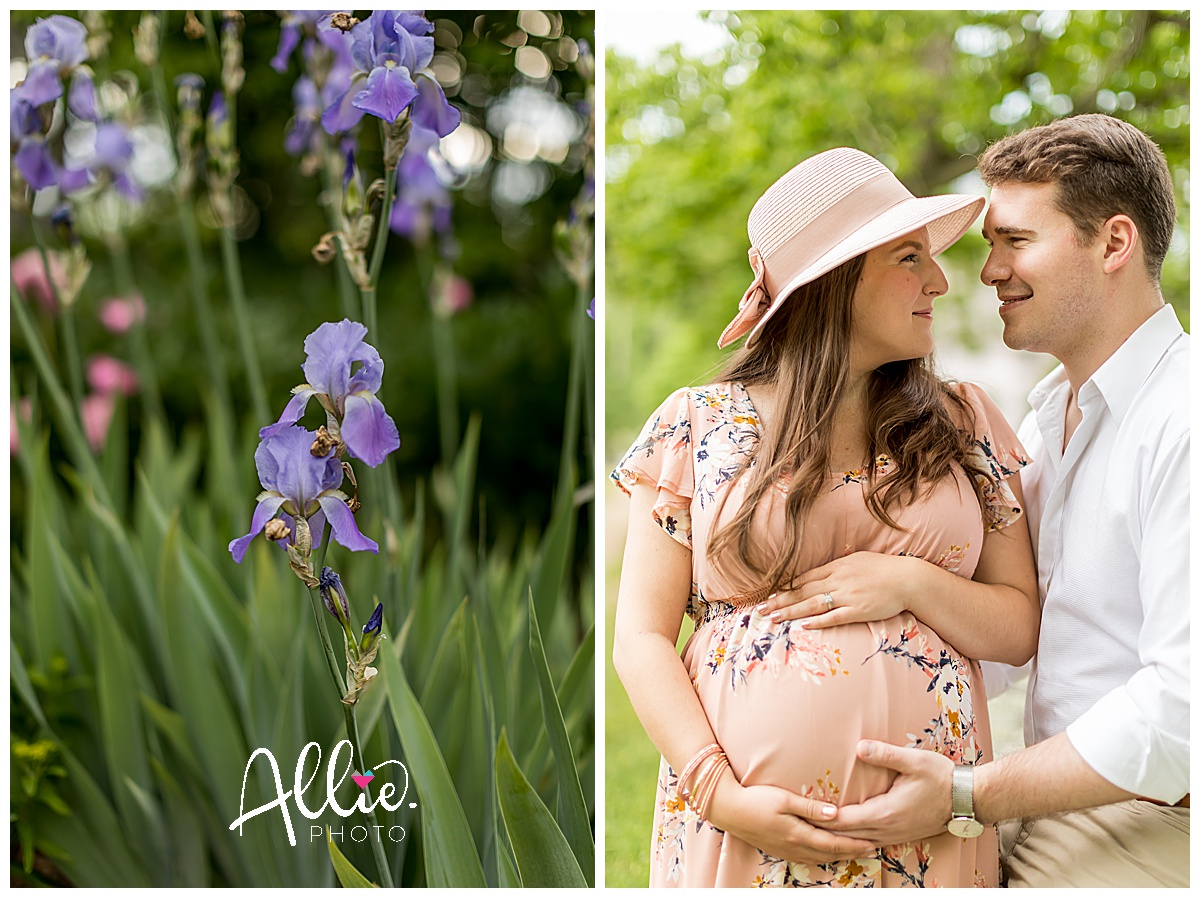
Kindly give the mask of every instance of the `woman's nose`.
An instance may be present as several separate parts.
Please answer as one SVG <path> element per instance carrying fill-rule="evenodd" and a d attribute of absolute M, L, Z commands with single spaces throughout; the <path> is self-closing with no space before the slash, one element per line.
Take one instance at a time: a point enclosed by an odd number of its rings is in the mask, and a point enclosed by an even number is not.
<path fill-rule="evenodd" d="M 945 295 L 948 290 L 948 282 L 944 272 L 937 262 L 931 262 L 932 270 L 928 279 L 924 292 L 931 296 L 940 296 Z"/>

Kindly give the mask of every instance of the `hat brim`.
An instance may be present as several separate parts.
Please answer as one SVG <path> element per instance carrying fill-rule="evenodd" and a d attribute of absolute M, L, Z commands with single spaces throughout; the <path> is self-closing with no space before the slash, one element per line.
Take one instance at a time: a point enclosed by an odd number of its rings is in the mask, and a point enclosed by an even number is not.
<path fill-rule="evenodd" d="M 962 237 L 981 213 L 986 203 L 985 197 L 950 194 L 939 196 L 905 199 L 863 226 L 793 277 L 777 291 L 767 311 L 755 322 L 746 322 L 749 335 L 745 345 L 751 346 L 767 322 L 797 288 L 816 279 L 855 257 L 884 245 L 922 228 L 928 228 L 931 255 L 938 255 Z M 725 346 L 740 337 L 742 333 L 731 333 L 727 330 L 720 345 Z"/>

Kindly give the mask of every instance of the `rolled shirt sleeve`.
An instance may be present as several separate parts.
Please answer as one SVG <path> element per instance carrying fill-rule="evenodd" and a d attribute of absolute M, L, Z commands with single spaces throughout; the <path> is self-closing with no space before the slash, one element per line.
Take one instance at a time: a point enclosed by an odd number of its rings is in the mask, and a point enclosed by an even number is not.
<path fill-rule="evenodd" d="M 1189 678 L 1190 602 L 1190 506 L 1189 435 L 1183 435 L 1152 466 L 1153 473 L 1139 497 L 1140 535 L 1135 533 L 1135 544 L 1140 544 L 1138 588 L 1144 617 L 1137 648 L 1143 666 L 1124 683 L 1101 697 L 1065 730 L 1072 744 L 1087 763 L 1108 781 L 1132 793 L 1173 804 L 1189 793 L 1190 722 Z"/>

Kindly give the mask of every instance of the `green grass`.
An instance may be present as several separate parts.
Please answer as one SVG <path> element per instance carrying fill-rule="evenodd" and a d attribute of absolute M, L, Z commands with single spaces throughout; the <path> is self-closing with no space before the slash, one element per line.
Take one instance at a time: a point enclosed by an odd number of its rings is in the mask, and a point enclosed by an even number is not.
<path fill-rule="evenodd" d="M 605 751 L 606 765 L 605 873 L 607 886 L 645 888 L 649 881 L 649 854 L 651 846 L 655 796 L 660 755 L 647 736 L 612 665 L 612 636 L 620 565 L 612 564 L 607 572 L 606 585 L 605 719 L 606 723 Z M 677 650 L 681 652 L 693 630 L 691 622 L 685 620 L 677 642 Z M 623 548 L 624 534 L 622 529 L 621 544 Z"/>
<path fill-rule="evenodd" d="M 645 733 L 612 666 L 612 639 L 616 591 L 616 572 L 610 572 L 606 601 L 605 702 L 606 736 L 605 740 L 606 800 L 605 825 L 605 882 L 608 887 L 646 887 L 649 880 L 649 856 L 659 755 Z"/>

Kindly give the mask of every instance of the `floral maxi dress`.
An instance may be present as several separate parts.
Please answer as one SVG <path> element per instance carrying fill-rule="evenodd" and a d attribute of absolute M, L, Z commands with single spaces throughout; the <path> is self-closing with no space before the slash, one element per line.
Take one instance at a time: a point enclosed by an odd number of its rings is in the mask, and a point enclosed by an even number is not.
<path fill-rule="evenodd" d="M 744 785 L 769 784 L 842 806 L 885 792 L 896 774 L 859 762 L 854 753 L 859 739 L 870 738 L 939 752 L 964 765 L 991 761 L 991 741 L 980 667 L 907 612 L 885 620 L 807 631 L 794 622 L 774 623 L 745 599 L 759 586 L 749 571 L 718 575 L 704 554 L 725 490 L 730 492 L 719 515 L 722 525 L 734 516 L 750 477 L 737 477 L 759 442 L 759 418 L 742 384 L 730 383 L 677 390 L 658 408 L 610 478 L 627 493 L 638 481 L 653 485 L 658 495 L 651 514 L 668 535 L 693 551 L 693 582 L 687 610 L 696 627 L 681 658 L 735 774 Z M 797 886 L 998 886 L 998 848 L 994 826 L 977 839 L 960 839 L 946 832 L 921 841 L 889 846 L 865 857 L 825 864 L 793 863 L 771 856 L 701 820 L 679 794 L 678 773 L 661 760 L 651 856 L 651 885 L 696 887 Z M 958 468 L 907 504 L 889 510 L 903 530 L 892 529 L 871 516 L 864 500 L 865 471 L 834 474 L 805 522 L 796 575 L 856 551 L 914 555 L 969 579 L 979 559 L 985 527 L 976 493 Z M 983 485 L 986 501 L 1000 514 L 995 529 L 1016 522 L 1022 512 L 1005 480 L 1026 463 L 1015 435 L 993 402 L 977 386 L 956 385 L 975 413 L 975 449 L 992 474 Z M 771 549 L 782 544 L 784 480 L 755 521 L 755 544 Z M 876 458 L 877 474 L 887 473 L 892 461 Z"/>

